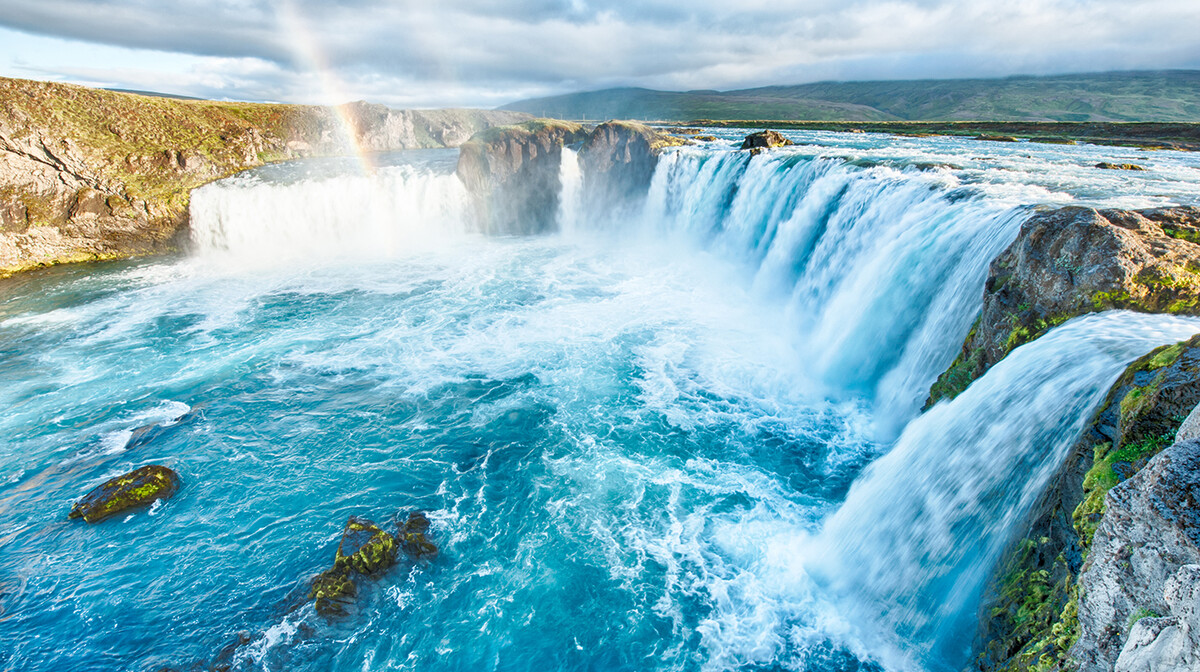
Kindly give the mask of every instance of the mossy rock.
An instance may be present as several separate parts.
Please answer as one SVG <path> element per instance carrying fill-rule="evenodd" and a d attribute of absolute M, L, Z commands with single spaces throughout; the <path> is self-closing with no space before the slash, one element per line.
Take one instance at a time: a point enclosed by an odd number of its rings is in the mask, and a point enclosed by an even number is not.
<path fill-rule="evenodd" d="M 318 614 L 327 618 L 344 616 L 347 612 L 346 607 L 352 603 L 357 594 L 357 589 L 344 568 L 335 567 L 320 574 L 314 578 L 308 596 L 314 600 L 314 606 Z"/>
<path fill-rule="evenodd" d="M 1101 162 L 1094 165 L 1096 169 L 1112 170 L 1141 171 L 1146 171 L 1146 168 L 1137 164 L 1125 163 L 1120 164 L 1107 162 Z"/>
<path fill-rule="evenodd" d="M 740 149 L 759 150 L 786 146 L 794 144 L 777 131 L 769 130 L 764 130 L 746 136 Z"/>
<path fill-rule="evenodd" d="M 364 575 L 372 575 L 383 571 L 395 564 L 397 551 L 397 541 L 395 537 L 381 529 L 369 520 L 352 516 L 347 523 L 335 559 L 335 569 L 352 570 Z"/>
<path fill-rule="evenodd" d="M 170 498 L 179 487 L 180 481 L 177 473 L 166 467 L 159 465 L 148 465 L 110 480 L 95 488 L 74 504 L 69 515 L 71 519 L 82 518 L 91 524 L 109 517 L 137 507 L 148 505 L 157 500 Z"/>
<path fill-rule="evenodd" d="M 408 520 L 400 527 L 400 544 L 405 553 L 416 560 L 431 559 L 437 556 L 439 551 L 438 547 L 425 536 L 430 526 L 430 522 L 421 511 L 414 511 L 409 514 Z"/>

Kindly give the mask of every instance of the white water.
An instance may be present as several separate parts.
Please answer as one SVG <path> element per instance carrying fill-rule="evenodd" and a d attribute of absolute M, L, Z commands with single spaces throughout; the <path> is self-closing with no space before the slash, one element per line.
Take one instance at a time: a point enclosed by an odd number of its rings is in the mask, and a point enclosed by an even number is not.
<path fill-rule="evenodd" d="M 615 576 L 640 577 L 646 563 L 666 568 L 666 588 L 653 608 L 686 631 L 688 595 L 705 594 L 713 609 L 696 627 L 708 670 L 777 664 L 797 670 L 822 657 L 807 652 L 831 638 L 862 658 L 899 670 L 937 669 L 964 656 L 974 601 L 998 549 L 1124 364 L 1157 345 L 1179 340 L 1198 330 L 1197 322 L 1113 313 L 1072 322 L 1014 353 L 953 402 L 914 417 L 932 381 L 953 359 L 977 311 L 988 264 L 1014 237 L 1031 204 L 1071 202 L 1096 186 L 1079 165 L 1058 174 L 1048 162 L 1038 163 L 1046 179 L 1006 179 L 1004 165 L 922 171 L 900 165 L 863 167 L 841 158 L 775 151 L 751 159 L 743 153 L 686 149 L 663 156 L 641 215 L 619 223 L 584 211 L 578 157 L 566 150 L 560 172 L 560 251 L 526 258 L 553 271 L 527 289 L 552 295 L 562 282 L 581 292 L 592 275 L 636 302 L 559 303 L 553 319 L 530 314 L 505 325 L 511 339 L 478 338 L 469 347 L 502 357 L 567 334 L 608 344 L 626 333 L 628 305 L 652 309 L 665 286 L 675 301 L 688 302 L 688 292 L 670 278 L 695 278 L 695 266 L 710 263 L 713 276 L 698 284 L 691 300 L 709 301 L 721 282 L 736 290 L 746 310 L 688 308 L 687 338 L 665 339 L 643 348 L 639 403 L 685 434 L 721 424 L 719 413 L 695 418 L 693 403 L 710 395 L 750 398 L 769 421 L 808 413 L 843 424 L 841 433 L 802 428 L 827 444 L 829 463 L 852 462 L 875 449 L 861 435 L 872 432 L 890 451 L 859 478 L 844 502 L 817 532 L 813 518 L 823 506 L 804 504 L 769 476 L 698 455 L 682 469 L 645 460 L 594 461 L 595 444 L 581 443 L 581 455 L 555 465 L 581 482 L 597 478 L 636 481 L 634 507 L 646 489 L 668 489 L 669 533 L 633 525 L 611 541 Z M 427 245 L 449 258 L 465 238 L 466 196 L 449 171 L 402 167 L 383 168 L 377 177 L 318 177 L 296 182 L 225 181 L 202 189 L 192 198 L 195 241 L 202 260 L 404 255 L 412 246 Z M 751 499 L 754 507 L 731 516 L 687 509 L 696 492 Z M 645 280 L 656 273 L 603 271 L 593 256 L 631 248 L 622 261 L 660 272 L 664 286 Z M 755 395 L 720 387 L 731 370 Z M 433 354 L 442 359 L 472 360 L 472 350 Z M 1038 148 L 1053 160 L 1078 150 Z M 752 337 L 763 330 L 778 331 L 778 340 Z M 1124 195 L 1122 205 L 1152 204 Z M 495 273 L 481 266 L 478 281 Z M 720 332 L 713 344 L 699 335 Z"/>
<path fill-rule="evenodd" d="M 1012 530 L 1043 489 L 1107 391 L 1128 363 L 1159 345 L 1178 342 L 1200 331 L 1200 319 L 1115 311 L 1076 319 L 1015 350 L 950 403 L 940 404 L 910 423 L 889 453 L 876 461 L 858 478 L 841 508 L 829 519 L 807 554 L 807 565 L 864 623 L 872 623 L 896 637 L 891 643 L 909 642 L 909 655 L 924 664 L 937 647 L 962 648 L 972 633 L 963 631 L 964 624 L 973 625 L 973 611 L 987 575 Z M 938 651 L 934 659 L 961 660 L 967 650 Z M 911 651 L 911 642 L 927 642 L 925 650 Z"/>

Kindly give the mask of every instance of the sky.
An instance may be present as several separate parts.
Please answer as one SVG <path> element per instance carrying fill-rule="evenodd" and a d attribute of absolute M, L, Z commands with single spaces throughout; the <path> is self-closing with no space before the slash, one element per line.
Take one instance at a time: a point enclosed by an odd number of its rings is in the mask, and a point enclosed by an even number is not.
<path fill-rule="evenodd" d="M 524 98 L 619 86 L 638 86 L 670 90 L 727 89 L 818 81 L 973 77 L 1147 69 L 1200 69 L 1200 0 L 641 0 L 621 3 L 571 0 L 0 0 L 0 76 L 59 81 L 221 99 L 307 103 L 336 103 L 362 99 L 397 107 L 496 106 Z"/>

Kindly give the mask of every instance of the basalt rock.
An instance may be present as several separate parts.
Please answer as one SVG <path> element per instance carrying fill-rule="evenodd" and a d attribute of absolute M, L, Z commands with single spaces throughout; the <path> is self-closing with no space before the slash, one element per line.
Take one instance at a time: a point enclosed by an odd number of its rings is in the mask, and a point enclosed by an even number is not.
<path fill-rule="evenodd" d="M 519 124 L 495 127 L 473 135 L 461 148 L 456 172 L 472 197 L 481 229 L 488 233 L 519 234 L 540 233 L 553 230 L 559 206 L 561 157 L 564 146 L 584 141 L 588 134 L 580 124 L 547 119 L 539 119 Z"/>
<path fill-rule="evenodd" d="M 769 130 L 764 130 L 746 136 L 741 146 L 743 150 L 751 150 L 752 154 L 756 154 L 766 149 L 792 145 L 793 143 L 777 131 Z"/>
<path fill-rule="evenodd" d="M 1200 207 L 1179 207 L 1136 211 L 1104 210 L 1073 206 L 1037 213 L 1026 221 L 1014 242 L 991 264 L 980 318 L 967 337 L 959 357 L 932 387 L 927 406 L 943 398 L 952 398 L 1014 348 L 1032 340 L 1066 320 L 1087 313 L 1117 308 L 1153 313 L 1200 314 Z"/>
<path fill-rule="evenodd" d="M 179 477 L 172 469 L 158 465 L 148 465 L 110 480 L 96 487 L 75 503 L 69 515 L 70 519 L 83 518 L 86 522 L 94 523 L 137 507 L 148 505 L 157 500 L 170 498 L 179 487 Z"/>
<path fill-rule="evenodd" d="M 579 154 L 584 183 L 584 205 L 589 212 L 609 212 L 619 216 L 628 209 L 635 207 L 643 200 L 648 190 L 661 153 L 666 148 L 691 144 L 688 140 L 657 131 L 643 124 L 625 121 L 610 121 L 596 127 L 584 143 Z"/>

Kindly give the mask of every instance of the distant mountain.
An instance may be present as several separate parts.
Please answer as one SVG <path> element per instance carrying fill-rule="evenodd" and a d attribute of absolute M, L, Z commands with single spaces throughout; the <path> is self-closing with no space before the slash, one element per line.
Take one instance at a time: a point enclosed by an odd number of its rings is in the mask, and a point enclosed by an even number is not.
<path fill-rule="evenodd" d="M 828 82 L 727 91 L 668 92 L 637 88 L 620 88 L 519 101 L 499 108 L 555 118 L 579 120 L 628 119 L 672 121 L 745 119 L 750 120 L 843 120 L 876 121 L 898 120 L 1095 121 L 1138 121 L 1181 122 L 1200 121 L 1200 71 L 1174 70 L 1047 76 L 1022 76 L 994 79 L 922 80 L 859 82 Z"/>

